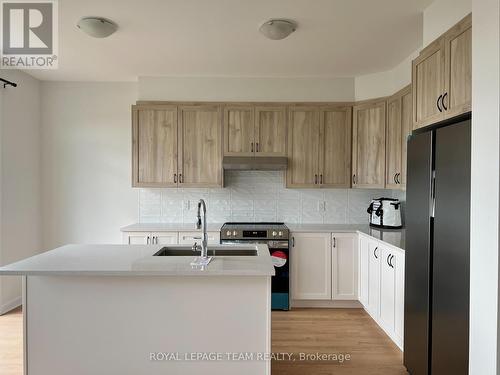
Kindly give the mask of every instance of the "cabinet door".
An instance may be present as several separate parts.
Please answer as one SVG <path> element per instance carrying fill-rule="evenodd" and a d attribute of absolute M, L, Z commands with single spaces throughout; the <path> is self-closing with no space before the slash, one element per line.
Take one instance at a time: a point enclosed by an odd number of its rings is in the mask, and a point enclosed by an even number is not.
<path fill-rule="evenodd" d="M 369 272 L 370 250 L 369 246 L 371 242 L 366 238 L 360 234 L 359 239 L 359 298 L 362 305 L 367 309 L 368 307 L 369 280 Z"/>
<path fill-rule="evenodd" d="M 414 129 L 429 125 L 443 119 L 443 109 L 439 100 L 444 92 L 444 74 L 445 61 L 444 40 L 440 38 L 424 49 L 417 58 L 413 61 L 412 66 L 413 107 L 413 115 Z"/>
<path fill-rule="evenodd" d="M 332 298 L 331 289 L 332 281 L 331 264 L 331 233 L 294 233 L 292 236 L 292 253 L 291 257 L 292 271 L 292 298 L 305 300 L 309 299 L 316 300 L 328 300 Z"/>
<path fill-rule="evenodd" d="M 132 113 L 132 133 L 133 145 L 132 186 L 137 187 L 173 187 L 177 186 L 177 110 L 176 106 L 133 106 Z"/>
<path fill-rule="evenodd" d="M 224 155 L 229 156 L 253 156 L 255 148 L 254 131 L 254 111 L 253 107 L 247 106 L 231 106 L 224 109 Z"/>
<path fill-rule="evenodd" d="M 124 233 L 123 234 L 123 243 L 129 245 L 145 245 L 150 244 L 151 240 L 151 233 L 149 232 L 126 232 Z"/>
<path fill-rule="evenodd" d="M 321 187 L 330 188 L 349 188 L 351 185 L 351 147 L 352 119 L 352 107 L 340 107 L 338 108 L 325 108 L 321 110 L 320 144 L 319 146 L 320 158 L 319 162 L 320 182 Z"/>
<path fill-rule="evenodd" d="M 255 138 L 256 142 L 255 147 L 256 152 L 254 156 L 286 156 L 286 108 L 280 106 L 272 107 L 260 106 L 255 108 L 255 130 L 256 134 Z"/>
<path fill-rule="evenodd" d="M 399 189 L 398 176 L 401 172 L 402 164 L 402 99 L 400 95 L 396 95 L 387 100 L 387 132 L 386 136 L 387 140 L 386 147 L 387 145 L 386 154 L 386 188 L 393 189 Z"/>
<path fill-rule="evenodd" d="M 378 319 L 380 312 L 380 260 L 382 255 L 378 243 L 374 241 L 370 241 L 368 246 L 369 250 L 368 275 L 368 305 L 367 309 L 370 314 L 376 319 Z"/>
<path fill-rule="evenodd" d="M 201 244 L 202 236 L 202 234 L 199 230 L 198 232 L 179 232 L 179 244 L 188 244 L 193 245 L 196 241 L 198 245 Z M 220 244 L 220 232 L 209 232 L 207 233 L 208 237 L 208 243 L 211 244 L 215 245 L 216 244 Z"/>
<path fill-rule="evenodd" d="M 185 106 L 180 108 L 179 146 L 180 150 L 179 155 L 179 186 L 184 187 L 218 187 L 222 186 L 222 132 L 219 106 L 211 105 L 201 105 L 199 106 Z"/>
<path fill-rule="evenodd" d="M 358 300 L 358 249 L 357 251 L 358 238 L 356 234 L 348 233 L 334 233 L 332 236 L 332 299 L 337 300 Z"/>
<path fill-rule="evenodd" d="M 163 245 L 176 244 L 178 243 L 178 233 L 176 232 L 152 232 L 151 235 L 153 239 L 153 244 Z"/>
<path fill-rule="evenodd" d="M 353 188 L 385 188 L 385 147 L 386 125 L 386 100 L 362 104 L 353 108 L 353 152 L 352 156 L 353 162 Z"/>
<path fill-rule="evenodd" d="M 397 251 L 393 254 L 396 256 L 392 259 L 391 263 L 395 269 L 396 276 L 395 277 L 396 284 L 395 289 L 395 336 L 398 341 L 398 344 L 401 348 L 403 345 L 404 331 L 404 283 L 405 255 L 403 251 Z"/>
<path fill-rule="evenodd" d="M 400 189 L 406 189 L 407 165 L 407 143 L 408 137 L 412 131 L 412 92 L 410 87 L 408 87 L 407 91 L 403 94 L 401 103 L 402 107 L 401 112 L 401 145 L 401 171 L 398 180 L 400 184 Z"/>
<path fill-rule="evenodd" d="M 471 111 L 471 107 L 472 65 L 472 16 L 469 15 L 446 33 L 444 37 L 446 62 L 445 69 L 445 84 L 443 104 L 446 109 L 445 114 L 445 118 L 450 118 Z"/>
<path fill-rule="evenodd" d="M 380 302 L 380 319 L 382 327 L 389 333 L 393 333 L 395 326 L 395 281 L 396 275 L 394 266 L 391 266 L 391 262 L 394 255 L 390 249 L 381 246 L 381 289 L 380 293 L 381 297 Z"/>
<path fill-rule="evenodd" d="M 319 159 L 320 129 L 319 112 L 317 108 L 309 107 L 292 107 L 289 111 L 288 134 L 288 154 L 287 187 L 306 187 L 319 187 Z"/>

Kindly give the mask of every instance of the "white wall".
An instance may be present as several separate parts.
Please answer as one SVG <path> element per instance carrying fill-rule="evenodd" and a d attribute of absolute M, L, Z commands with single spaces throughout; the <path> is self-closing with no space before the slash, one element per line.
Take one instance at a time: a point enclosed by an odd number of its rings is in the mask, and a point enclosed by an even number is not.
<path fill-rule="evenodd" d="M 473 0 L 473 62 L 472 83 L 473 87 L 472 152 L 471 221 L 471 279 L 470 310 L 471 314 L 470 329 L 470 375 L 493 375 L 498 373 L 499 347 L 498 323 L 499 265 L 499 169 L 499 140 L 500 134 L 499 95 L 500 37 L 500 11 L 499 0 Z"/>
<path fill-rule="evenodd" d="M 424 47 L 434 40 L 472 11 L 472 0 L 436 0 L 424 10 L 423 46 Z"/>
<path fill-rule="evenodd" d="M 203 101 L 354 101 L 354 78 L 295 77 L 297 78 L 251 77 L 139 77 L 139 100 Z"/>
<path fill-rule="evenodd" d="M 395 67 L 389 71 L 376 73 L 355 77 L 355 98 L 357 101 L 392 95 L 412 82 L 411 79 L 412 60 L 418 56 L 419 51 L 417 50 L 410 55 L 403 61 Z"/>
<path fill-rule="evenodd" d="M 131 189 L 131 123 L 130 106 L 137 100 L 137 85 L 133 83 L 65 83 L 43 82 L 41 87 L 42 121 L 42 155 L 43 231 L 43 249 L 47 250 L 68 243 L 121 243 L 119 228 L 137 220 L 137 190 Z"/>
<path fill-rule="evenodd" d="M 37 80 L 22 72 L 11 70 L 1 70 L 2 77 L 18 84 L 17 88 L 9 87 L 5 89 L 1 88 L 2 94 L 2 109 L 0 147 L 1 156 L 0 177 L 0 244 L 1 264 L 6 264 L 40 253 L 41 245 L 40 174 L 40 123 L 39 119 L 40 107 L 40 85 Z M 20 303 L 21 289 L 20 277 L 2 277 L 1 282 L 0 314 Z"/>

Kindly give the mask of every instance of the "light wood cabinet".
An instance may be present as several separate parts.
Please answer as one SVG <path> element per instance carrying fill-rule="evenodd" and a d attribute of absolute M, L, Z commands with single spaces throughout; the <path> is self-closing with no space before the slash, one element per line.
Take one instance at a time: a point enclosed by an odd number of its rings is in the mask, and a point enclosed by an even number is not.
<path fill-rule="evenodd" d="M 351 144 L 351 120 L 352 112 L 351 107 L 342 106 L 322 107 L 305 107 L 297 106 L 289 109 L 288 135 L 288 156 L 289 164 L 287 172 L 287 188 L 346 188 L 350 187 L 350 164 Z"/>
<path fill-rule="evenodd" d="M 472 17 L 469 15 L 424 49 L 412 64 L 413 110 L 413 128 L 416 129 L 471 111 L 472 33 Z"/>
<path fill-rule="evenodd" d="M 386 177 L 385 182 L 386 188 L 395 189 L 404 189 L 406 186 L 406 170 L 407 148 L 407 139 L 409 134 L 411 134 L 411 112 L 412 106 L 411 95 L 411 87 L 408 86 L 394 95 L 387 100 L 387 122 L 386 145 Z"/>
<path fill-rule="evenodd" d="M 353 112 L 352 173 L 352 178 L 353 188 L 385 188 L 385 162 L 386 124 L 386 99 L 370 101 L 353 107 Z"/>
<path fill-rule="evenodd" d="M 132 106 L 132 128 L 133 140 L 132 149 L 133 155 L 132 159 L 133 163 L 132 170 L 132 186 L 137 187 L 175 187 L 177 184 L 177 135 L 178 131 L 177 124 L 177 107 L 173 106 Z"/>
<path fill-rule="evenodd" d="M 293 233 L 291 263 L 292 268 L 291 275 L 291 291 L 293 299 L 304 300 L 330 300 L 332 297 L 332 257 L 331 242 L 332 238 L 330 233 Z"/>
<path fill-rule="evenodd" d="M 332 300 L 358 300 L 358 238 L 357 234 L 347 233 L 332 233 Z"/>
<path fill-rule="evenodd" d="M 178 142 L 179 148 L 179 187 L 217 187 L 222 186 L 222 125 L 220 113 L 220 107 L 216 105 L 195 105 L 191 106 L 183 106 L 179 107 L 179 138 Z"/>
<path fill-rule="evenodd" d="M 255 109 L 255 143 L 256 156 L 286 156 L 286 108 L 283 106 L 257 106 Z"/>
<path fill-rule="evenodd" d="M 286 156 L 286 107 L 282 106 L 264 106 L 240 105 L 238 106 L 226 106 L 224 110 L 224 155 L 229 156 Z"/>
<path fill-rule="evenodd" d="M 444 35 L 445 57 L 445 65 L 443 106 L 445 110 L 445 118 L 450 118 L 470 111 L 472 98 L 472 16 L 469 15 L 451 29 Z"/>
<path fill-rule="evenodd" d="M 320 134 L 320 115 L 318 109 L 314 107 L 293 107 L 289 109 L 288 134 L 288 167 L 286 175 L 286 180 L 287 187 L 306 188 L 314 187 L 318 186 L 319 180 L 319 154 Z"/>
<path fill-rule="evenodd" d="M 253 156 L 254 152 L 254 109 L 250 106 L 231 106 L 224 109 L 224 155 L 229 156 Z"/>

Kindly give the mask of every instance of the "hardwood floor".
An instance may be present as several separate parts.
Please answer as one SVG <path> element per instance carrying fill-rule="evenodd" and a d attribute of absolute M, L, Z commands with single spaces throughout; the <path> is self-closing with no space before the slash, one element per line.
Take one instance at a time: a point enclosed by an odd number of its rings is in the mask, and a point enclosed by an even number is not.
<path fill-rule="evenodd" d="M 272 312 L 272 349 L 273 353 L 287 352 L 294 353 L 294 361 L 283 361 L 273 360 L 272 365 L 272 375 L 301 375 L 305 374 L 310 375 L 408 375 L 402 363 L 402 353 L 369 316 L 363 309 L 294 309 L 287 312 L 276 311 Z M 350 354 L 351 359 L 342 363 L 336 361 L 300 360 L 299 353 Z"/>
<path fill-rule="evenodd" d="M 0 375 L 23 375 L 23 321 L 21 308 L 18 308 L 4 315 L 0 316 Z"/>
<path fill-rule="evenodd" d="M 293 353 L 293 360 L 273 360 L 272 365 L 272 375 L 330 375 L 408 375 L 402 364 L 402 353 L 362 309 L 296 309 L 286 312 L 276 311 L 272 313 L 272 353 Z M 0 375 L 23 375 L 22 357 L 22 312 L 20 308 L 0 317 Z M 349 354 L 351 359 L 341 363 L 337 361 L 301 360 L 300 353 Z"/>

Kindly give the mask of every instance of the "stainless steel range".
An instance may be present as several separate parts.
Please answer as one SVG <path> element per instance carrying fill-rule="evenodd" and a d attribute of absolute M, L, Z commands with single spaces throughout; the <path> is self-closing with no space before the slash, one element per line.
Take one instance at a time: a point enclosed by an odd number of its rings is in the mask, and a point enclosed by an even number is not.
<path fill-rule="evenodd" d="M 289 301 L 289 273 L 290 265 L 289 242 L 289 230 L 283 223 L 271 222 L 262 222 L 258 223 L 244 222 L 228 222 L 223 225 L 221 229 L 221 244 L 250 243 L 259 243 L 266 244 L 269 248 L 275 269 L 275 276 L 272 277 L 272 309 L 279 310 L 289 310 L 290 306 Z"/>

